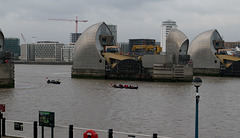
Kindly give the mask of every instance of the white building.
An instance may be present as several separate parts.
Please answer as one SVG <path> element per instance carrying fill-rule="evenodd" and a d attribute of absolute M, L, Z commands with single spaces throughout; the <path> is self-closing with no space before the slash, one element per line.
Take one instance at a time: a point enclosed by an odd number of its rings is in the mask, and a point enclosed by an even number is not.
<path fill-rule="evenodd" d="M 161 31 L 161 40 L 162 52 L 165 53 L 166 53 L 166 39 L 168 35 L 168 34 L 171 30 L 172 28 L 177 29 L 177 26 L 175 21 L 167 20 L 169 21 L 164 21 L 162 22 Z"/>
<path fill-rule="evenodd" d="M 74 49 L 75 45 L 64 45 L 62 49 L 61 47 L 61 61 L 68 62 L 69 62 L 73 61 L 73 57 Z"/>
<path fill-rule="evenodd" d="M 26 61 L 24 62 L 29 61 L 35 61 L 35 45 L 33 44 L 21 44 L 20 48 L 21 54 L 21 58 L 20 56 L 21 61 Z"/>
<path fill-rule="evenodd" d="M 130 47 L 128 42 L 119 42 L 118 44 L 117 42 L 117 46 L 121 47 L 120 48 L 119 52 L 122 54 L 126 55 L 129 51 Z"/>
<path fill-rule="evenodd" d="M 61 61 L 61 48 L 62 48 L 64 44 L 62 43 L 50 41 L 39 41 L 39 42 L 31 44 L 22 44 L 21 47 L 21 60 L 23 61 L 27 61 L 44 62 L 48 62 Z"/>

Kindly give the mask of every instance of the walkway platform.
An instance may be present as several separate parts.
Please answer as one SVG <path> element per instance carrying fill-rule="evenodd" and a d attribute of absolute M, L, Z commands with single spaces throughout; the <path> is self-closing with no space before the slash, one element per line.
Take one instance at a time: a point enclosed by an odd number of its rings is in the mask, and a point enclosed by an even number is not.
<path fill-rule="evenodd" d="M 13 136 L 15 137 L 11 136 L 2 136 L 2 138 L 23 138 L 21 137 L 17 137 Z"/>

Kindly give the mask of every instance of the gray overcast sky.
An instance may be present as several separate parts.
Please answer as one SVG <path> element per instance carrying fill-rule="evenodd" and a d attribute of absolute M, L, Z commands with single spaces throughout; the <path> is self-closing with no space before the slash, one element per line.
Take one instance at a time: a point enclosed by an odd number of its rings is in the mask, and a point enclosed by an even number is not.
<path fill-rule="evenodd" d="M 77 15 L 80 19 L 89 20 L 85 23 L 78 23 L 78 32 L 82 32 L 93 24 L 104 21 L 108 24 L 113 24 L 118 26 L 118 42 L 128 42 L 128 39 L 139 38 L 145 38 L 156 39 L 156 41 L 160 41 L 161 33 L 161 22 L 169 19 L 177 21 L 178 29 L 185 33 L 190 40 L 190 41 L 200 33 L 212 29 L 217 29 L 225 41 L 236 41 L 240 40 L 240 7 L 239 9 L 240 1 L 238 0 L 0 0 L 0 27 L 6 37 L 15 37 L 20 38 L 22 44 L 24 43 L 20 33 L 22 33 L 27 41 L 29 43 L 33 42 L 32 36 L 37 38 L 34 40 L 53 40 L 69 44 L 70 34 L 75 32 L 75 22 L 57 21 L 48 20 L 49 18 L 70 19 L 75 19 Z"/>

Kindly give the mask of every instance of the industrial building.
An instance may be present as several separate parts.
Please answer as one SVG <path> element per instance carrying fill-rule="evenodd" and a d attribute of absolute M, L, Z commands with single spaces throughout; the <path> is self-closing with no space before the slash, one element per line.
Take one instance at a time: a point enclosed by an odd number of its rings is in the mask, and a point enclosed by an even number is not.
<path fill-rule="evenodd" d="M 188 64 L 190 59 L 188 54 L 187 56 L 188 45 L 189 47 L 189 41 L 185 34 L 179 30 L 175 29 L 172 29 L 169 33 L 166 42 L 166 53 L 161 55 L 144 55 L 142 58 L 142 63 L 144 68 L 146 68 L 151 75 L 154 81 L 155 80 L 160 80 L 187 81 L 191 81 L 193 76 L 193 69 L 192 64 Z"/>
<path fill-rule="evenodd" d="M 103 45 L 108 44 L 106 43 L 112 40 L 107 40 L 107 38 L 110 39 L 106 36 L 112 36 L 112 34 L 109 29 L 105 23 L 98 23 L 91 26 L 85 30 L 78 40 L 75 45 L 74 55 L 74 59 L 72 69 L 72 77 L 82 77 L 86 76 L 99 77 L 104 78 L 105 74 L 105 60 L 103 56 L 101 56 L 101 52 L 105 51 Z"/>
<path fill-rule="evenodd" d="M 172 29 L 177 29 L 177 26 L 175 21 L 167 20 L 169 21 L 163 21 L 161 27 L 161 40 L 162 52 L 165 53 L 166 51 L 166 41 L 168 34 L 171 30 Z"/>
<path fill-rule="evenodd" d="M 212 29 L 214 30 L 209 30 L 204 32 L 200 34 L 196 37 L 194 39 L 191 43 L 188 52 L 191 58 L 193 63 L 194 73 L 196 75 L 201 75 L 220 76 L 240 76 L 240 57 L 238 57 L 238 51 L 234 51 L 235 55 L 230 52 L 230 54 L 228 54 L 225 44 L 226 44 L 219 33 L 216 29 Z M 235 45 L 239 45 L 236 42 Z M 229 47 L 229 45 L 226 46 Z"/>
<path fill-rule="evenodd" d="M 219 75 L 221 71 L 220 67 L 221 63 L 217 56 L 216 57 L 219 48 L 224 48 L 223 41 L 218 31 L 214 29 L 215 30 L 212 30 L 206 31 L 200 34 L 192 40 L 192 41 L 189 48 L 188 53 L 190 56 L 193 63 L 194 73 L 194 74 L 211 75 Z"/>
<path fill-rule="evenodd" d="M 169 33 L 166 42 L 167 42 L 166 49 L 166 54 L 171 55 L 173 55 L 173 64 L 187 64 L 190 59 L 190 57 L 187 52 L 188 52 L 189 42 L 189 41 L 187 37 L 184 33 L 177 29 L 172 29 Z"/>
<path fill-rule="evenodd" d="M 176 48 L 178 49 L 175 51 L 169 51 L 170 54 L 164 55 L 160 55 L 126 56 L 116 52 L 112 53 L 108 53 L 106 49 L 114 47 L 114 38 L 112 33 L 107 25 L 103 21 L 102 23 L 98 23 L 91 26 L 85 30 L 76 43 L 74 53 L 74 57 L 72 69 L 72 77 L 78 77 L 82 78 L 86 77 L 89 78 L 126 79 L 149 80 L 159 80 L 182 81 L 192 81 L 192 67 L 186 62 L 181 62 L 184 58 L 179 59 L 174 57 L 182 55 L 187 57 L 188 41 L 183 33 L 179 31 L 173 31 L 170 39 L 169 37 L 169 49 Z M 130 39 L 130 45 L 155 45 L 155 39 Z M 183 51 L 179 53 L 180 49 Z M 179 34 L 182 37 L 178 37 Z"/>
<path fill-rule="evenodd" d="M 114 37 L 114 42 L 115 40 L 114 45 L 116 45 L 117 41 L 117 25 L 108 24 L 107 26 L 108 26 Z M 76 33 L 78 32 L 74 33 L 71 33 L 70 36 L 70 42 L 71 44 L 75 44 L 78 39 L 82 33 Z"/>

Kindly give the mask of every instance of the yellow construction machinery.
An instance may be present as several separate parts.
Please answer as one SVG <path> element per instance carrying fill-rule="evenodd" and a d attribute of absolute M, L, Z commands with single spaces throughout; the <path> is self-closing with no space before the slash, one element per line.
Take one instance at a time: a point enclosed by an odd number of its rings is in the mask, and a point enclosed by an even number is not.
<path fill-rule="evenodd" d="M 221 62 L 224 67 L 225 65 L 225 68 L 227 68 L 231 65 L 232 65 L 233 62 L 240 61 L 240 57 L 236 57 L 231 55 L 216 55 Z"/>
<path fill-rule="evenodd" d="M 110 67 L 112 68 L 120 61 L 127 59 L 135 59 L 135 58 L 130 56 L 122 55 L 119 53 L 119 46 L 105 46 L 104 49 L 104 53 L 103 51 L 102 55 L 105 59 L 107 61 L 108 65 L 112 66 Z"/>
<path fill-rule="evenodd" d="M 160 46 L 148 45 L 133 45 L 132 48 L 132 52 L 136 55 L 152 54 L 156 55 L 159 54 L 161 54 L 159 53 L 163 50 L 162 49 Z"/>

